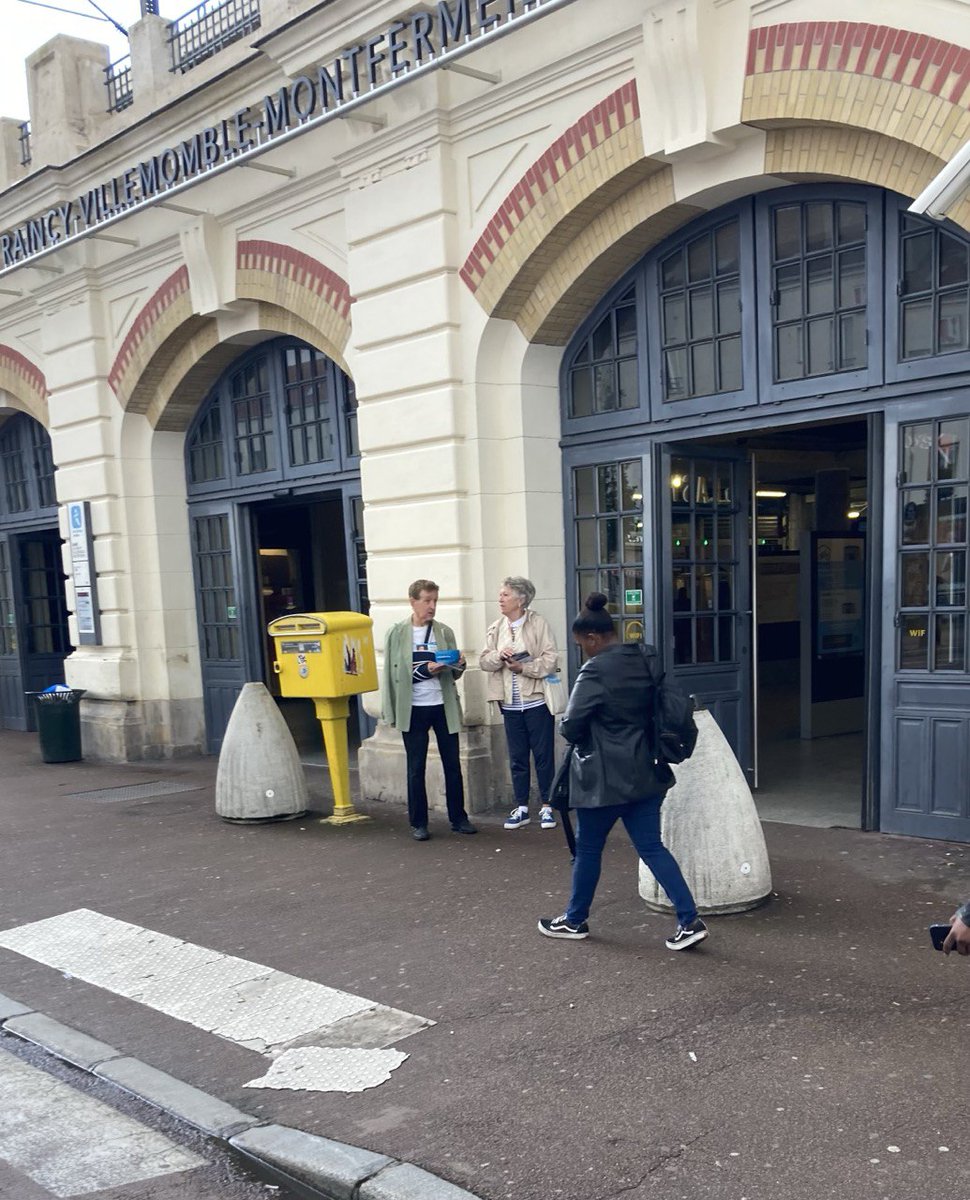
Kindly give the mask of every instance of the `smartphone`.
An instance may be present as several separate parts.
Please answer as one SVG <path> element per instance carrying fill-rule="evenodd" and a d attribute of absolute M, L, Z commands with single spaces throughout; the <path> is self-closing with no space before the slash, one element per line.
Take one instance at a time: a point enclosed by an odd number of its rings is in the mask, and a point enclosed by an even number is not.
<path fill-rule="evenodd" d="M 949 924 L 934 923 L 929 926 L 929 931 L 934 948 L 938 951 L 942 951 L 944 942 L 951 929 Z"/>
<path fill-rule="evenodd" d="M 522 662 L 532 660 L 530 655 L 526 650 L 510 655 L 510 660 Z"/>

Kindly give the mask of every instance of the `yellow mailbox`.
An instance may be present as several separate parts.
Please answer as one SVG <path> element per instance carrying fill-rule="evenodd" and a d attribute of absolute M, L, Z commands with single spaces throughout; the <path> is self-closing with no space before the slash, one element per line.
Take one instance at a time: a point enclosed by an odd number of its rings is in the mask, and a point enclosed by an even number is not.
<path fill-rule="evenodd" d="M 274 620 L 266 627 L 276 646 L 274 668 L 279 677 L 281 694 L 286 697 L 305 697 L 313 700 L 317 717 L 321 723 L 334 796 L 334 813 L 327 821 L 338 824 L 369 819 L 355 812 L 350 794 L 347 724 L 349 713 L 348 697 L 377 689 L 378 683 L 371 617 L 355 612 L 293 613 Z"/>

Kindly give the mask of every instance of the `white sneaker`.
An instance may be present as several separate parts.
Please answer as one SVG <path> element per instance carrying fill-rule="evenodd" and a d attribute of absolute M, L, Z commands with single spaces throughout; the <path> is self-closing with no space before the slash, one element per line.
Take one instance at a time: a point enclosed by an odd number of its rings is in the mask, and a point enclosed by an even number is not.
<path fill-rule="evenodd" d="M 551 829 L 557 827 L 557 821 L 551 806 L 546 805 L 541 808 L 539 816 L 541 829 Z"/>
<path fill-rule="evenodd" d="M 530 823 L 529 811 L 527 807 L 517 806 L 512 811 L 509 817 L 504 823 L 504 829 L 516 829 Z"/>

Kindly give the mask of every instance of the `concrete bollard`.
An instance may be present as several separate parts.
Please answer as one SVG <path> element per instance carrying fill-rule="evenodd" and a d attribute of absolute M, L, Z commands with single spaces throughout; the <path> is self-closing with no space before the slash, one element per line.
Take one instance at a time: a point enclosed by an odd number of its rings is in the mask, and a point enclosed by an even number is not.
<path fill-rule="evenodd" d="M 216 813 L 225 820 L 232 822 L 263 822 L 292 819 L 304 814 L 309 801 L 304 773 L 292 735 L 279 709 L 263 683 L 250 682 L 244 685 L 231 714 L 220 753 L 216 782 Z"/>
<path fill-rule="evenodd" d="M 693 757 L 674 768 L 678 780 L 663 803 L 661 824 L 663 841 L 677 859 L 701 912 L 710 914 L 746 911 L 762 903 L 771 893 L 771 877 L 764 835 L 750 790 L 742 770 L 719 726 L 709 712 L 701 709 L 695 715 L 699 733 Z M 673 907 L 647 867 L 639 863 L 639 893 L 650 909 L 668 911 Z"/>

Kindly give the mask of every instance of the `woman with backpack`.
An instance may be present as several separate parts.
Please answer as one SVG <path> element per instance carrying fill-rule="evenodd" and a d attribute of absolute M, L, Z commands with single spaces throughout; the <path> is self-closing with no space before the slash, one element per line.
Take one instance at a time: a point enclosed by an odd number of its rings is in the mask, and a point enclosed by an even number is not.
<path fill-rule="evenodd" d="M 708 938 L 708 929 L 698 915 L 694 898 L 674 857 L 661 841 L 660 814 L 664 796 L 675 780 L 669 766 L 655 757 L 651 733 L 657 687 L 647 659 L 639 644 L 620 643 L 603 593 L 592 593 L 572 624 L 573 640 L 587 656 L 574 685 L 561 725 L 562 736 L 570 743 L 569 804 L 577 813 L 578 830 L 571 899 L 564 914 L 538 921 L 539 932 L 553 938 L 582 939 L 589 935 L 587 919 L 600 874 L 602 853 L 611 828 L 620 819 L 640 857 L 650 869 L 672 902 L 678 918 L 677 930 L 664 944 L 677 952 Z"/>

